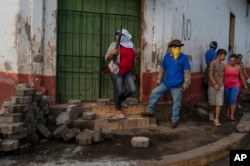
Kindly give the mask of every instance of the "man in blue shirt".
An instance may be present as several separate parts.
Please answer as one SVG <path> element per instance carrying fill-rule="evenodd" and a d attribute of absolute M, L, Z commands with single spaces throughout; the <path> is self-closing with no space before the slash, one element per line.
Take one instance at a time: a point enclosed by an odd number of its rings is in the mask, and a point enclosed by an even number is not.
<path fill-rule="evenodd" d="M 205 96 L 207 100 L 208 98 L 207 93 L 208 89 L 209 73 L 209 67 L 211 62 L 215 59 L 216 59 L 217 55 L 216 50 L 218 45 L 216 41 L 211 41 L 209 47 L 210 48 L 206 51 L 205 55 L 206 67 L 204 74 L 203 80 L 203 84 L 205 89 Z"/>
<path fill-rule="evenodd" d="M 176 39 L 170 42 L 169 41 L 168 47 L 169 47 L 171 51 L 170 53 L 166 53 L 161 64 L 161 68 L 156 82 L 157 86 L 151 93 L 147 108 L 147 112 L 143 113 L 143 116 L 152 117 L 155 111 L 155 107 L 158 100 L 158 99 L 169 91 L 170 91 L 172 96 L 173 100 L 171 123 L 171 128 L 175 128 L 180 118 L 180 113 L 182 101 L 182 95 L 183 93 L 190 84 L 191 82 L 191 70 L 188 56 L 182 53 L 181 52 L 181 47 L 185 44 L 182 44 L 180 40 Z"/>

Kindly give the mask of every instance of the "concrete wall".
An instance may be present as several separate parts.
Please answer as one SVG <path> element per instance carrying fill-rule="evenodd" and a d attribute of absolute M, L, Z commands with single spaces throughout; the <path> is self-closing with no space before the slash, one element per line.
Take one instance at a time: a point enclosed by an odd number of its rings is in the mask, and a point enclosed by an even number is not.
<path fill-rule="evenodd" d="M 236 1 L 232 0 L 198 0 L 146 0 L 144 11 L 145 21 L 145 33 L 144 35 L 149 44 L 144 53 L 144 62 L 142 67 L 143 73 L 148 71 L 152 72 L 156 71 L 158 65 L 167 48 L 167 43 L 172 39 L 177 38 L 182 40 L 185 45 L 182 50 L 185 53 L 192 56 L 192 72 L 198 72 L 205 68 L 204 53 L 208 48 L 210 41 L 215 40 L 218 42 L 218 47 L 228 50 L 229 36 L 230 13 L 234 14 L 236 19 L 235 32 L 235 49 L 236 53 L 242 53 L 246 58 L 243 60 L 247 60 L 250 55 L 250 37 L 249 39 L 250 31 L 249 32 L 250 26 L 249 22 L 250 18 L 250 11 L 248 16 L 246 16 L 247 2 L 246 0 L 240 0 Z M 246 67 L 250 67 L 250 63 L 248 62 Z"/>
<path fill-rule="evenodd" d="M 141 68 L 142 74 L 141 89 L 141 101 L 147 101 L 150 93 L 154 87 L 155 79 L 160 63 L 167 48 L 167 43 L 173 38 L 181 39 L 185 45 L 181 50 L 188 55 L 191 55 L 192 80 L 192 84 L 188 91 L 184 95 L 185 100 L 193 101 L 196 99 L 200 99 L 203 97 L 204 91 L 201 83 L 203 75 L 202 71 L 204 71 L 206 66 L 205 65 L 204 53 L 209 47 L 209 43 L 214 40 L 218 42 L 218 48 L 228 49 L 229 41 L 230 13 L 234 14 L 236 19 L 235 26 L 235 46 L 234 46 L 236 53 L 241 53 L 244 57 L 244 62 L 246 67 L 250 67 L 250 30 L 250 13 L 247 17 L 247 6 L 250 8 L 246 0 L 240 0 L 236 1 L 232 0 L 198 0 L 145 0 L 144 13 L 145 25 L 144 36 L 148 42 L 148 45 L 144 51 Z"/>
<path fill-rule="evenodd" d="M 0 1 L 0 19 L 2 30 L 0 33 L 1 38 L 0 43 L 0 87 L 1 91 L 0 99 L 0 103 L 11 98 L 14 92 L 14 88 L 16 84 L 25 82 L 32 86 L 36 87 L 38 91 L 42 91 L 48 95 L 55 96 L 55 92 L 56 58 L 56 22 L 57 0 L 13 0 L 9 1 Z"/>
<path fill-rule="evenodd" d="M 218 42 L 220 48 L 228 48 L 230 13 L 234 14 L 236 19 L 235 28 L 235 52 L 244 54 L 244 62 L 246 66 L 250 68 L 250 10 L 247 17 L 247 6 L 249 7 L 246 0 L 153 0 L 142 0 L 143 20 L 143 35 L 146 39 L 148 44 L 143 53 L 141 61 L 141 72 L 140 101 L 147 101 L 151 91 L 154 87 L 154 82 L 163 56 L 167 49 L 167 44 L 171 39 L 178 38 L 182 40 L 185 45 L 181 51 L 191 56 L 190 60 L 192 69 L 192 85 L 189 90 L 193 94 L 186 97 L 193 101 L 194 97 L 200 99 L 203 94 L 203 89 L 201 84 L 202 72 L 205 67 L 204 53 L 208 48 L 210 41 L 215 40 Z M 57 4 L 57 0 L 13 0 L 9 1 L 0 1 L 0 22 L 1 26 L 0 37 L 0 87 L 1 91 L 0 100 L 0 104 L 4 101 L 10 99 L 14 92 L 15 85 L 20 82 L 25 82 L 35 87 L 37 91 L 41 91 L 45 94 L 52 96 L 52 101 L 55 101 L 56 91 L 56 62 Z"/>

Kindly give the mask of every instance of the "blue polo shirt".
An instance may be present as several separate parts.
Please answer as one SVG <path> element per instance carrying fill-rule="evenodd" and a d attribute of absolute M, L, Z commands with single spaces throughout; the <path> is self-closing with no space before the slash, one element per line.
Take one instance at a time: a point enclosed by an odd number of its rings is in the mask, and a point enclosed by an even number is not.
<path fill-rule="evenodd" d="M 216 49 L 212 48 L 208 50 L 207 51 L 205 54 L 205 58 L 207 66 L 208 64 L 209 66 L 211 62 L 215 59 L 216 59 L 217 55 L 215 50 Z"/>
<path fill-rule="evenodd" d="M 165 72 L 165 76 L 162 82 L 164 85 L 171 88 L 172 87 L 174 88 L 183 86 L 184 80 L 184 70 L 191 70 L 188 56 L 187 56 L 184 54 L 182 52 L 176 61 L 170 53 L 166 53 L 168 54 L 165 54 L 164 58 L 161 64 L 161 67 L 164 68 Z"/>

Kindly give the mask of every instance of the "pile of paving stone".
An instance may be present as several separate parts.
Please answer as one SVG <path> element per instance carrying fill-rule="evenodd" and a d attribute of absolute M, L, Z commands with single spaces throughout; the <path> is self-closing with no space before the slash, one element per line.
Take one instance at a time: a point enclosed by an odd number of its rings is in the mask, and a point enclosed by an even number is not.
<path fill-rule="evenodd" d="M 47 116 L 49 113 L 49 101 L 50 97 L 46 96 L 39 92 L 37 92 L 34 88 L 26 86 L 28 84 L 18 84 L 15 89 L 15 96 L 11 96 L 11 101 L 6 101 L 4 102 L 0 111 L 0 133 L 1 137 L 0 146 L 0 151 L 5 151 L 3 152 L 12 151 L 28 145 L 26 144 L 21 144 L 21 142 L 27 142 L 31 144 L 37 144 L 39 141 L 39 134 L 42 134 L 47 137 L 52 133 L 46 128 Z"/>
<path fill-rule="evenodd" d="M 35 88 L 30 87 L 26 84 L 18 84 L 15 89 L 15 96 L 11 96 L 11 101 L 5 101 L 0 112 L 0 152 L 7 152 L 28 147 L 37 144 L 42 140 L 48 140 L 52 138 L 62 139 L 66 142 L 73 140 L 80 145 L 85 145 L 103 141 L 105 139 L 109 139 L 113 137 L 113 133 L 112 132 L 93 125 L 97 115 L 95 113 L 83 108 L 81 100 L 69 100 L 67 106 L 60 109 L 52 109 L 49 105 L 50 97 L 46 96 L 39 92 L 36 92 Z"/>
<path fill-rule="evenodd" d="M 75 142 L 81 145 L 86 145 L 91 144 L 95 142 L 100 142 L 106 139 L 109 139 L 113 137 L 113 133 L 111 131 L 103 129 L 100 127 L 96 127 L 95 125 L 96 113 L 92 111 L 87 108 L 82 107 L 82 103 L 81 100 L 73 99 L 69 100 L 67 106 L 63 106 L 61 109 L 57 107 L 58 108 L 54 107 L 51 109 L 51 114 L 49 115 L 49 119 L 48 128 L 53 131 L 52 134 L 54 138 L 58 139 L 62 139 L 66 142 L 70 141 L 75 139 Z"/>

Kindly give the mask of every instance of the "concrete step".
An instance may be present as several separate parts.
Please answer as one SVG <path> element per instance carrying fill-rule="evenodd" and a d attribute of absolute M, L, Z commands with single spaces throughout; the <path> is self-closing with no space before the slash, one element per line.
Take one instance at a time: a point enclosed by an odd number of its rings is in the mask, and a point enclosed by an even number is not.
<path fill-rule="evenodd" d="M 126 117 L 125 119 L 117 119 L 115 116 L 116 110 L 114 104 L 111 102 L 107 103 L 110 105 L 100 105 L 96 102 L 83 102 L 81 106 L 79 107 L 80 111 L 78 118 L 72 122 L 73 127 L 76 127 L 82 130 L 85 128 L 92 129 L 96 127 L 100 127 L 105 129 L 114 130 L 136 129 L 137 128 L 146 128 L 153 127 L 157 125 L 156 121 L 165 121 L 169 119 L 171 112 L 171 108 L 172 102 L 158 102 L 156 106 L 155 118 L 141 117 L 141 113 L 146 111 L 147 105 L 146 103 L 141 103 L 129 105 L 127 108 L 121 108 Z M 57 105 L 51 106 L 50 110 L 50 114 L 54 116 L 54 119 L 61 112 L 65 112 L 68 104 L 61 104 Z M 82 120 L 82 113 L 87 111 L 96 112 L 96 120 Z"/>

